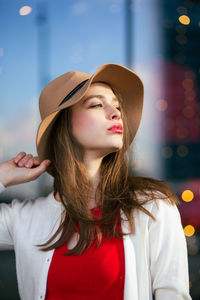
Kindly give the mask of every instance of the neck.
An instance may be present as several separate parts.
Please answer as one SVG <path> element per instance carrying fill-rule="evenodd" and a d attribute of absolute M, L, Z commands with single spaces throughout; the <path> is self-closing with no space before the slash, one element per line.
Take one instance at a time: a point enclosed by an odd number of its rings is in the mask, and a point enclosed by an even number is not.
<path fill-rule="evenodd" d="M 90 178 L 91 182 L 91 189 L 89 195 L 89 207 L 92 208 L 96 206 L 95 197 L 96 190 L 99 183 L 100 177 L 100 166 L 102 161 L 102 157 L 93 157 L 90 155 L 85 155 L 84 159 L 84 163 Z"/>
<path fill-rule="evenodd" d="M 97 206 L 97 204 L 95 200 L 95 195 L 97 187 L 99 183 L 100 177 L 100 166 L 103 158 L 101 157 L 92 157 L 91 153 L 90 155 L 85 155 L 84 159 L 84 163 L 90 178 L 91 182 L 91 189 L 89 195 L 89 200 L 88 198 L 89 203 L 89 207 L 90 209 Z M 54 196 L 57 201 L 61 201 L 58 193 L 57 192 Z M 98 193 L 97 196 L 98 198 Z"/>

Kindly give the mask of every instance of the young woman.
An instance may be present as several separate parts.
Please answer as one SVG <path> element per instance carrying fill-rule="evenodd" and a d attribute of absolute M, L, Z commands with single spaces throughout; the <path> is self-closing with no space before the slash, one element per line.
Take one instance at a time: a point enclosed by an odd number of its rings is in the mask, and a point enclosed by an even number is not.
<path fill-rule="evenodd" d="M 0 164 L 0 178 L 2 191 L 8 186 L 33 180 L 46 171 L 54 177 L 53 192 L 46 197 L 21 202 L 14 199 L 10 205 L 2 203 L 0 207 L 0 249 L 15 249 L 17 276 L 21 300 L 34 299 L 59 300 L 63 299 L 82 300 L 96 299 L 135 300 L 160 300 L 191 299 L 189 292 L 187 249 L 179 212 L 177 208 L 178 200 L 165 183 L 156 179 L 136 176 L 130 173 L 128 161 L 128 149 L 136 134 L 141 119 L 143 100 L 143 85 L 141 80 L 133 71 L 116 64 L 106 64 L 99 67 L 93 75 L 75 71 L 69 72 L 57 78 L 48 84 L 41 93 L 39 103 L 42 120 L 37 133 L 37 144 L 38 158 L 21 151 L 15 158 Z"/>

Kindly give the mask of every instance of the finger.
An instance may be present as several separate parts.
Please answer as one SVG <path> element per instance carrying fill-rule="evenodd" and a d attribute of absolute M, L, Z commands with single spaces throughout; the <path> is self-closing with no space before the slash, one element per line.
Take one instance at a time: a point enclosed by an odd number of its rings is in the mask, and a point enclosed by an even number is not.
<path fill-rule="evenodd" d="M 33 158 L 33 155 L 32 154 L 28 154 L 22 158 L 19 162 L 20 166 L 21 165 L 23 164 L 24 166 L 26 162 L 31 158 Z"/>
<path fill-rule="evenodd" d="M 28 161 L 28 160 L 33 158 L 34 157 L 30 154 L 28 154 L 18 162 L 18 165 L 21 167 L 25 166 L 25 165 Z"/>
<path fill-rule="evenodd" d="M 39 157 L 33 157 L 33 161 L 34 165 L 36 165 L 40 164 L 40 162 Z"/>
<path fill-rule="evenodd" d="M 21 152 L 14 158 L 14 162 L 17 163 L 18 163 L 18 161 L 22 159 L 26 154 L 25 152 Z"/>
<path fill-rule="evenodd" d="M 27 162 L 26 160 L 25 167 L 31 168 L 32 167 L 34 162 L 33 159 L 34 158 L 30 158 Z"/>
<path fill-rule="evenodd" d="M 38 167 L 34 168 L 31 169 L 31 176 L 34 180 L 35 179 L 41 175 L 41 174 L 45 172 L 47 168 L 50 164 L 50 161 L 48 160 L 44 160 Z"/>

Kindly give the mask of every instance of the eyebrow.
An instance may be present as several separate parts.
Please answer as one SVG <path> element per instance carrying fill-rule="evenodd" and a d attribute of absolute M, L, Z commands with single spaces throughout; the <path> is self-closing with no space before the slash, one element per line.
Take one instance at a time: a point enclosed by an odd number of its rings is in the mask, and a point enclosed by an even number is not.
<path fill-rule="evenodd" d="M 83 103 L 87 103 L 85 102 L 89 100 L 92 98 L 98 98 L 102 100 L 106 98 L 102 95 L 90 95 L 92 96 L 88 96 L 83 102 Z M 112 98 L 112 103 L 114 103 L 114 102 L 118 104 L 119 104 L 119 100 L 115 97 Z"/>

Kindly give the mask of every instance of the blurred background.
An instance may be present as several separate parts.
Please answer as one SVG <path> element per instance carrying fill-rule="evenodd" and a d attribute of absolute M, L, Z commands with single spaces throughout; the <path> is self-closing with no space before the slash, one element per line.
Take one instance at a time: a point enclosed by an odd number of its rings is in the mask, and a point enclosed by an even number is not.
<path fill-rule="evenodd" d="M 188 250 L 190 285 L 191 296 L 195 300 L 200 299 L 200 133 L 200 0 L 47 0 L 24 1 L 18 0 L 0 0 L 0 101 L 1 105 L 0 124 L 0 162 L 7 160 L 23 151 L 37 155 L 35 144 L 37 130 L 40 120 L 38 105 L 38 98 L 42 89 L 47 83 L 63 73 L 73 70 L 83 71 L 92 74 L 99 65 L 110 62 L 118 63 L 133 69 L 143 81 L 145 90 L 143 116 L 139 130 L 130 150 L 131 166 L 135 174 L 165 180 L 180 199 L 179 209 L 186 238 Z M 14 251 L 0 251 L 0 300 L 18 300 Z M 40 178 L 33 182 L 7 188 L 0 196 L 0 201 L 9 203 L 14 197 L 21 200 L 36 198 L 40 195 L 47 195 L 52 189 L 52 178 L 44 173 Z"/>

